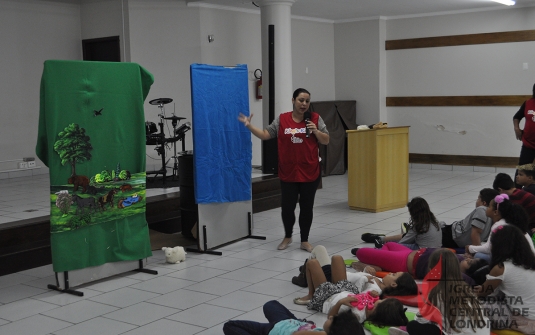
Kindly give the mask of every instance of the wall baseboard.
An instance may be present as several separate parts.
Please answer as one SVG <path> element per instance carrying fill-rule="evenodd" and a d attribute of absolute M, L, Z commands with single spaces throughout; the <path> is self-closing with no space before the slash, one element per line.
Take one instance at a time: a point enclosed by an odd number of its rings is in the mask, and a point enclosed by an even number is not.
<path fill-rule="evenodd" d="M 518 164 L 518 157 L 508 157 L 486 156 L 441 155 L 439 154 L 425 154 L 409 153 L 409 163 L 426 164 L 456 165 L 461 166 L 472 166 L 495 167 L 515 168 Z"/>

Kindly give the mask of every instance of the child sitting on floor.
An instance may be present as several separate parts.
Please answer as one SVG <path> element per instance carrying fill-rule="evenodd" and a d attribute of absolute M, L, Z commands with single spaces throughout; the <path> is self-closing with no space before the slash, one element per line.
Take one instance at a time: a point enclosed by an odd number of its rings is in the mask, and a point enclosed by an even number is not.
<path fill-rule="evenodd" d="M 492 260 L 490 264 L 491 270 L 484 285 L 474 287 L 479 296 L 487 296 L 496 290 L 501 291 L 505 298 L 497 307 L 495 298 L 483 303 L 488 315 L 493 321 L 494 328 L 503 328 L 504 325 L 525 334 L 535 334 L 535 292 L 532 287 L 535 280 L 535 256 L 532 251 L 532 244 L 525 239 L 525 232 L 511 225 L 504 225 L 498 227 L 493 233 L 490 239 L 492 243 Z M 494 313 L 495 309 L 501 312 Z M 506 322 L 496 322 L 502 320 Z"/>
<path fill-rule="evenodd" d="M 535 233 L 535 195 L 532 194 L 521 189 L 517 189 L 512 179 L 509 174 L 503 173 L 498 173 L 495 178 L 493 184 L 493 188 L 499 192 L 503 194 L 507 194 L 510 200 L 514 203 L 518 204 L 524 208 L 529 217 L 529 227 L 532 232 Z"/>
<path fill-rule="evenodd" d="M 410 220 L 408 226 L 403 225 L 402 230 L 407 229 L 406 233 L 390 236 L 385 236 L 381 234 L 374 234 L 366 233 L 361 236 L 362 240 L 369 243 L 375 243 L 375 248 L 381 248 L 384 243 L 389 242 L 396 242 L 414 250 L 425 247 L 430 248 L 439 248 L 442 244 L 442 232 L 438 221 L 432 212 L 426 200 L 420 197 L 414 197 L 407 205 L 410 216 Z"/>
<path fill-rule="evenodd" d="M 477 258 L 481 258 L 490 262 L 491 254 L 491 237 L 494 230 L 500 226 L 506 225 L 508 224 L 513 225 L 524 231 L 526 239 L 530 242 L 531 249 L 535 253 L 535 248 L 531 240 L 531 236 L 529 235 L 528 220 L 529 220 L 526 212 L 523 207 L 509 200 L 509 196 L 506 194 L 501 194 L 492 199 L 486 213 L 493 221 L 492 230 L 488 241 L 478 246 L 472 245 L 466 245 L 466 253 L 473 255 Z"/>
<path fill-rule="evenodd" d="M 442 229 L 442 247 L 447 248 L 463 248 L 467 245 L 479 245 L 487 240 L 491 230 L 492 223 L 492 219 L 487 216 L 486 213 L 487 208 L 491 201 L 499 192 L 490 188 L 486 188 L 481 190 L 476 201 L 476 208 L 463 220 L 454 222 L 450 225 L 445 225 Z"/>
<path fill-rule="evenodd" d="M 516 177 L 516 184 L 521 185 L 523 190 L 530 193 L 535 195 L 535 164 L 526 164 L 524 165 L 517 166 L 518 173 Z"/>
<path fill-rule="evenodd" d="M 488 318 L 484 316 L 478 300 L 471 288 L 462 279 L 456 255 L 448 249 L 436 249 L 429 259 L 429 271 L 422 284 L 423 296 L 419 304 L 419 312 L 415 320 L 408 323 L 407 332 L 411 335 L 487 335 L 491 333 Z"/>

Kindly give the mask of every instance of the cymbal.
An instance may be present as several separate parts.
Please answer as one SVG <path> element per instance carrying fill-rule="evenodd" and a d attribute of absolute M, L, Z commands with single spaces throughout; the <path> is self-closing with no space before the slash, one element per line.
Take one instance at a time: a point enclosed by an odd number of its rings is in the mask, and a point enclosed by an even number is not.
<path fill-rule="evenodd" d="M 159 98 L 157 99 L 156 99 L 149 101 L 149 104 L 154 105 L 167 104 L 173 101 L 172 99 L 168 98 Z"/>
<path fill-rule="evenodd" d="M 174 120 L 179 121 L 187 118 L 183 117 L 179 117 L 172 115 L 174 116 L 168 117 L 166 117 L 162 119 L 169 120 Z"/>

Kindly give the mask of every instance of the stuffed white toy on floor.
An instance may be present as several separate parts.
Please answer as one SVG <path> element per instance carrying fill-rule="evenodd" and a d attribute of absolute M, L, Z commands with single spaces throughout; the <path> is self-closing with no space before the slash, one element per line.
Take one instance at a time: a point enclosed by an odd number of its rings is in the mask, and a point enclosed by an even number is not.
<path fill-rule="evenodd" d="M 177 264 L 186 259 L 186 253 L 183 247 L 179 246 L 173 248 L 167 247 L 163 247 L 162 249 L 165 253 L 167 263 Z"/>

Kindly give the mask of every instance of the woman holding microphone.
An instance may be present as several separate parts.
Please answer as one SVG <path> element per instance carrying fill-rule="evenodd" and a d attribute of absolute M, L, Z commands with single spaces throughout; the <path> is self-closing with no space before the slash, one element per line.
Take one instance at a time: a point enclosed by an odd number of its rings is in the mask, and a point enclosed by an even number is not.
<path fill-rule="evenodd" d="M 279 245 L 277 250 L 285 250 L 292 241 L 293 227 L 295 223 L 295 209 L 298 201 L 300 207 L 299 222 L 301 238 L 301 249 L 311 252 L 313 247 L 308 241 L 309 233 L 313 218 L 313 210 L 315 194 L 320 181 L 321 175 L 319 152 L 319 144 L 327 145 L 329 141 L 329 134 L 322 118 L 317 113 L 309 111 L 310 103 L 310 93 L 301 87 L 294 91 L 292 101 L 294 110 L 279 115 L 265 130 L 253 126 L 250 122 L 253 115 L 247 116 L 240 114 L 238 119 L 257 137 L 262 140 L 268 140 L 276 137 L 278 141 L 278 174 L 281 185 L 281 214 L 286 236 Z"/>

